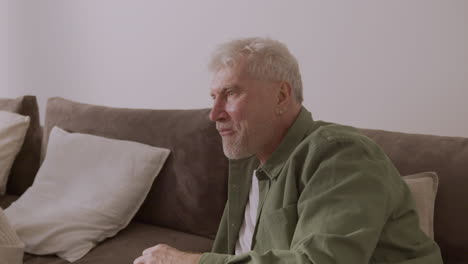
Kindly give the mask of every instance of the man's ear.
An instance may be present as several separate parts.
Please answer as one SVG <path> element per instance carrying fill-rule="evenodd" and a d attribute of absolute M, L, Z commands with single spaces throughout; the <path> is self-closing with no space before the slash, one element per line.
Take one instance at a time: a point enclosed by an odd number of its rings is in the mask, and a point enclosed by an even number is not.
<path fill-rule="evenodd" d="M 290 102 L 292 95 L 292 88 L 290 84 L 286 81 L 281 81 L 280 84 L 277 96 L 277 107 L 283 110 L 285 112 Z"/>

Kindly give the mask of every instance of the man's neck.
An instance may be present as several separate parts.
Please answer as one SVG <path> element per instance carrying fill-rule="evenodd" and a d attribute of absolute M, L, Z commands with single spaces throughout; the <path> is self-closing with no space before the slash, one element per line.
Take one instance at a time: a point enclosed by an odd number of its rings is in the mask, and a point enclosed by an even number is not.
<path fill-rule="evenodd" d="M 277 129 L 275 129 L 275 135 L 272 139 L 267 146 L 264 147 L 264 150 L 254 155 L 258 158 L 260 162 L 260 166 L 266 163 L 271 156 L 281 143 L 290 128 L 294 123 L 298 116 L 301 109 L 301 105 L 299 105 L 288 111 L 287 111 L 279 124 Z"/>

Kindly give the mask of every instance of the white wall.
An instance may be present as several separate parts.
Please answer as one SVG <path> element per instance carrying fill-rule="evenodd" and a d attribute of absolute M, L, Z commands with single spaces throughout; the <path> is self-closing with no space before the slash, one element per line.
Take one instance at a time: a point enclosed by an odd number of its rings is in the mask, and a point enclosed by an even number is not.
<path fill-rule="evenodd" d="M 9 85 L 9 81 L 7 80 L 8 74 L 8 62 L 7 58 L 8 52 L 8 45 L 7 47 L 8 42 L 7 38 L 8 34 L 8 28 L 7 21 L 8 23 L 7 14 L 8 14 L 6 2 L 0 0 L 0 98 L 3 93 L 3 91 L 7 89 Z"/>
<path fill-rule="evenodd" d="M 285 42 L 297 57 L 301 66 L 305 90 L 305 104 L 313 113 L 315 118 L 363 127 L 421 133 L 468 137 L 468 1 L 460 0 L 324 1 L 282 1 L 278 0 L 240 1 L 201 0 L 197 1 L 129 1 L 101 0 L 61 1 L 44 0 L 40 1 L 10 1 L 8 7 L 10 32 L 7 38 L 12 47 L 8 88 L 0 92 L 8 96 L 18 96 L 26 93 L 38 95 L 43 115 L 47 97 L 60 96 L 88 103 L 127 107 L 150 108 L 198 108 L 210 106 L 208 87 L 210 76 L 206 69 L 206 63 L 211 52 L 218 43 L 238 37 L 253 36 L 268 36 Z"/>

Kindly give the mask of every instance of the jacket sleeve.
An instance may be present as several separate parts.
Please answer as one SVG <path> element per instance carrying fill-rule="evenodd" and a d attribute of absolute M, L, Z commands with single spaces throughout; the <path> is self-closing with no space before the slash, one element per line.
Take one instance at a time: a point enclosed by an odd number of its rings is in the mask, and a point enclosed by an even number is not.
<path fill-rule="evenodd" d="M 297 221 L 289 250 L 270 249 L 260 254 L 254 251 L 236 256 L 214 253 L 204 253 L 199 263 L 255 263 L 259 264 L 276 263 L 351 264 L 356 263 L 369 263 L 371 257 L 379 239 L 383 227 L 391 211 L 392 205 L 392 195 L 398 195 L 397 190 L 392 190 L 395 178 L 399 175 L 384 154 L 357 142 L 346 140 L 337 140 L 327 143 L 309 153 L 305 161 L 306 166 L 302 169 L 300 179 L 304 187 L 297 202 Z"/>

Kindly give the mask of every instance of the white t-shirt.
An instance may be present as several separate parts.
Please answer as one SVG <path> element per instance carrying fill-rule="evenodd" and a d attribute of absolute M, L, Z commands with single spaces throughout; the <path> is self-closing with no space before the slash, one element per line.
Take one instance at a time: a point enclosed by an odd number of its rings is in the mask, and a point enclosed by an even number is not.
<path fill-rule="evenodd" d="M 239 232 L 239 236 L 238 240 L 236 244 L 235 253 L 237 255 L 250 251 L 251 249 L 252 240 L 256 224 L 256 220 L 259 201 L 259 193 L 258 180 L 256 176 L 256 170 L 254 170 L 252 177 L 252 181 L 251 188 L 249 194 L 249 199 L 245 208 L 244 216 L 244 220 L 241 227 Z"/>

